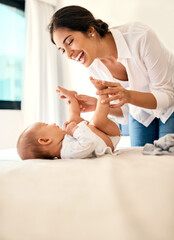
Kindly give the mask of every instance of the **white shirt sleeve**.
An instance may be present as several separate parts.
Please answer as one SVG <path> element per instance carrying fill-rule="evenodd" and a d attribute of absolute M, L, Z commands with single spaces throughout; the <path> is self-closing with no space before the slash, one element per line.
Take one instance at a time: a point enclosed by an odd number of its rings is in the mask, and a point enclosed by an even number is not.
<path fill-rule="evenodd" d="M 86 124 L 84 120 L 83 122 L 79 123 L 78 126 L 73 135 L 73 137 L 69 135 L 65 135 L 65 137 L 63 141 L 63 145 L 61 151 L 61 158 L 64 159 L 69 158 L 73 159 L 78 158 L 82 159 L 83 158 L 89 157 L 95 149 L 97 144 L 97 137 Z"/>
<path fill-rule="evenodd" d="M 170 65 L 171 60 L 174 61 L 174 57 L 171 52 L 166 51 L 166 50 L 153 31 L 149 29 L 146 34 L 143 48 L 143 60 L 147 70 L 150 80 L 150 88 L 152 93 L 155 97 L 157 102 L 157 107 L 155 111 L 154 109 L 154 114 L 158 117 L 160 117 L 163 112 L 174 104 L 174 71 L 172 65 L 171 63 Z"/>
<path fill-rule="evenodd" d="M 124 104 L 121 108 L 123 115 L 123 117 L 120 117 L 114 116 L 114 118 L 117 123 L 125 125 L 128 124 L 129 114 L 129 108 L 128 104 Z"/>

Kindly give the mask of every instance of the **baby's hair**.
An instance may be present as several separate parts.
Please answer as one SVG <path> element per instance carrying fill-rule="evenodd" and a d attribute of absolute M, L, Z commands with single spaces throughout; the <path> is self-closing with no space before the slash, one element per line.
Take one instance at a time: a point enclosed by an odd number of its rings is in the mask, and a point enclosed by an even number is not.
<path fill-rule="evenodd" d="M 52 158 L 48 152 L 48 151 L 45 147 L 38 143 L 35 132 L 31 130 L 29 130 L 29 132 L 27 127 L 21 134 L 18 139 L 17 144 L 17 149 L 18 153 L 22 160 L 31 159 L 50 159 Z"/>
<path fill-rule="evenodd" d="M 104 37 L 109 30 L 108 29 L 108 24 L 99 19 L 95 19 L 91 12 L 84 8 L 79 6 L 72 5 L 72 6 L 63 7 L 56 12 L 54 14 L 48 27 L 50 33 L 51 39 L 51 40 L 55 45 L 53 38 L 53 33 L 56 29 L 61 28 L 67 28 L 74 31 L 79 31 L 83 33 L 87 33 L 87 32 L 92 25 L 101 37 Z"/>

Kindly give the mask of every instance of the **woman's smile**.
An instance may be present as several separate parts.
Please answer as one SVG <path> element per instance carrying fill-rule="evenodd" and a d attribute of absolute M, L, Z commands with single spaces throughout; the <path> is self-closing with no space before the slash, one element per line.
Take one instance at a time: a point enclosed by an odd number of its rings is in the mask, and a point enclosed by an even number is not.
<path fill-rule="evenodd" d="M 93 61 L 95 57 L 94 56 L 95 50 L 94 52 L 95 47 L 94 43 L 94 39 L 89 36 L 86 34 L 76 31 L 72 31 L 66 28 L 59 28 L 61 29 L 56 29 L 53 34 L 53 39 L 58 49 L 62 51 L 62 53 L 66 53 L 68 58 L 72 60 L 76 61 L 82 64 L 86 67 L 90 66 L 90 65 Z"/>
<path fill-rule="evenodd" d="M 72 59 L 76 61 L 81 63 L 82 64 L 86 63 L 85 62 L 85 55 L 84 51 L 80 51 L 80 53 L 75 57 L 76 56 L 72 56 Z"/>

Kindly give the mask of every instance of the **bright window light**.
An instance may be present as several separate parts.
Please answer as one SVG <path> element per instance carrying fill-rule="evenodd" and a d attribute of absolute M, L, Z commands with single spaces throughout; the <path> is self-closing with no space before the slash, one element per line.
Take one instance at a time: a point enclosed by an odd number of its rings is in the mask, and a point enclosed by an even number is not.
<path fill-rule="evenodd" d="M 21 101 L 22 97 L 22 88 L 24 64 L 25 42 L 25 18 L 24 11 L 18 9 L 14 7 L 11 7 L 0 3 L 0 62 L 0 102 L 7 101 Z"/>

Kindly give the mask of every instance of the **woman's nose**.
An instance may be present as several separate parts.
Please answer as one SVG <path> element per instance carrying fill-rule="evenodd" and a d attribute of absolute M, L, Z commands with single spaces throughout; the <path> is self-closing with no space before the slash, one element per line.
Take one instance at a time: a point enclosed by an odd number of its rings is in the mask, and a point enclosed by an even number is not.
<path fill-rule="evenodd" d="M 67 52 L 67 56 L 69 59 L 73 59 L 73 51 L 72 50 L 68 50 Z"/>

